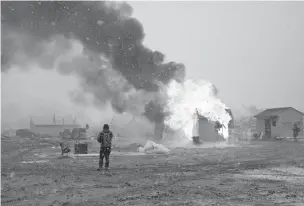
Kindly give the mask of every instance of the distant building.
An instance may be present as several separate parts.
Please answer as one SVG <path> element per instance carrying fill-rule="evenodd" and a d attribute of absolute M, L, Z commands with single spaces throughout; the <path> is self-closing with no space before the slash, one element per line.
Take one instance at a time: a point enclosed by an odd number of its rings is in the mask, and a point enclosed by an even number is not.
<path fill-rule="evenodd" d="M 277 137 L 293 137 L 293 129 L 294 125 L 296 125 L 300 128 L 300 132 L 299 135 L 302 136 L 303 134 L 303 122 L 304 114 L 301 112 L 291 107 L 284 107 L 282 108 L 275 108 L 267 109 L 264 111 L 254 116 L 256 119 L 256 131 L 259 133 L 264 133 L 264 137 L 266 138 Z"/>
<path fill-rule="evenodd" d="M 69 130 L 71 133 L 74 128 L 81 128 L 81 125 L 77 124 L 45 124 L 41 125 L 35 124 L 31 119 L 30 126 L 30 131 L 38 135 L 58 136 L 60 136 L 60 133 L 66 131 L 64 130 Z"/>
<path fill-rule="evenodd" d="M 11 137 L 16 136 L 16 130 L 10 129 L 3 129 L 1 133 L 2 136 L 5 137 Z"/>
<path fill-rule="evenodd" d="M 25 138 L 29 137 L 33 137 L 34 136 L 33 132 L 29 131 L 31 130 L 25 129 L 19 129 L 17 130 L 16 131 L 16 136 Z"/>

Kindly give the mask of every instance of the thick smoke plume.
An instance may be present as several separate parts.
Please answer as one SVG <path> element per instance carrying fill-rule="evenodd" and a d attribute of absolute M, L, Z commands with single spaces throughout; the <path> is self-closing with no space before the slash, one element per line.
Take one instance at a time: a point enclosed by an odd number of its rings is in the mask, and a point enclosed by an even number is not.
<path fill-rule="evenodd" d="M 14 64 L 23 65 L 26 70 L 26 62 L 34 63 L 45 69 L 57 68 L 60 73 L 66 75 L 75 75 L 81 78 L 82 91 L 75 92 L 70 96 L 79 103 L 86 103 L 82 97 L 84 93 L 91 93 L 95 98 L 97 106 L 110 101 L 114 109 L 119 112 L 126 111 L 138 115 L 144 115 L 151 121 L 163 121 L 165 114 L 163 108 L 166 96 L 162 93 L 162 87 L 172 80 L 180 82 L 184 81 L 185 71 L 184 65 L 173 62 L 164 63 L 165 57 L 161 52 L 151 50 L 143 45 L 144 33 L 143 27 L 139 21 L 132 17 L 132 9 L 130 5 L 123 3 L 67 1 L 21 1 L 1 2 L 1 18 L 2 28 L 1 47 L 2 73 L 10 69 Z M 70 54 L 71 49 L 76 52 Z"/>

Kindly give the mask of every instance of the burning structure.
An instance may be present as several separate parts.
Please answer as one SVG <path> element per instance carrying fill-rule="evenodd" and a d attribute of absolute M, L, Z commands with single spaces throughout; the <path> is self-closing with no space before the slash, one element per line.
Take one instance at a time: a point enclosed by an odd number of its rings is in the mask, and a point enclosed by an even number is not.
<path fill-rule="evenodd" d="M 165 124 L 169 127 L 177 131 L 182 129 L 184 138 L 191 140 L 192 136 L 206 141 L 217 141 L 221 139 L 228 139 L 229 135 L 229 130 L 233 125 L 233 118 L 231 110 L 217 98 L 217 91 L 214 85 L 208 82 L 200 80 L 196 82 L 188 80 L 181 84 L 172 81 L 168 88 L 168 92 L 169 100 L 167 106 L 167 110 L 169 111 L 170 115 L 166 117 Z"/>
<path fill-rule="evenodd" d="M 228 138 L 231 137 L 231 132 L 233 128 L 233 117 L 232 113 L 230 109 L 226 109 L 227 113 L 230 115 L 231 119 L 228 124 L 226 126 L 219 123 L 219 121 L 213 121 L 204 116 L 197 111 L 193 115 L 195 120 L 193 122 L 192 137 L 193 141 L 195 144 L 199 144 L 205 142 L 211 142 L 224 141 Z M 166 125 L 165 124 L 157 123 L 159 124 L 155 124 L 155 140 L 158 141 L 162 140 L 166 131 L 165 129 Z"/>
<path fill-rule="evenodd" d="M 205 142 L 210 142 L 225 141 L 225 138 L 229 138 L 231 135 L 231 131 L 233 127 L 233 118 L 232 113 L 230 109 L 226 109 L 227 113 L 231 116 L 231 119 L 227 125 L 220 124 L 219 121 L 212 121 L 208 120 L 208 118 L 204 116 L 199 114 L 199 112 L 196 112 L 196 115 L 197 121 L 195 121 L 193 129 L 193 139 L 194 143 Z M 226 133 L 228 129 L 228 135 L 224 134 Z M 228 128 L 224 128 L 227 127 L 228 125 Z"/>

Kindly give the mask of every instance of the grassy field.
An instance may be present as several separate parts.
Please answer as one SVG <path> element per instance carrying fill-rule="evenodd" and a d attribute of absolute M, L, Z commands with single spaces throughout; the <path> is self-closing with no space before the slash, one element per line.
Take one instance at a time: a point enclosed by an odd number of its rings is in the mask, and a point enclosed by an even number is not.
<path fill-rule="evenodd" d="M 304 144 L 284 141 L 274 142 L 253 142 L 241 146 L 201 148 L 188 149 L 184 148 L 173 149 L 170 155 L 129 155 L 114 150 L 110 160 L 111 172 L 104 174 L 96 170 L 98 163 L 98 157 L 74 157 L 64 158 L 60 157 L 60 149 L 50 141 L 32 140 L 26 140 L 12 139 L 2 139 L 2 148 L 1 205 L 101 205 L 234 205 L 299 205 L 304 204 Z"/>

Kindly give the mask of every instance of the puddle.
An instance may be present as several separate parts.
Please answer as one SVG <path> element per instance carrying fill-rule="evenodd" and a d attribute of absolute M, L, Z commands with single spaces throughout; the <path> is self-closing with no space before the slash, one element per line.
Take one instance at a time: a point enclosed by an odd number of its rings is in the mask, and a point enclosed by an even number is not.
<path fill-rule="evenodd" d="M 275 168 L 269 169 L 275 172 L 279 172 L 282 173 L 289 174 L 297 176 L 303 176 L 304 178 L 304 168 L 294 167 L 277 167 L 279 168 Z"/>
<path fill-rule="evenodd" d="M 47 154 L 35 154 L 33 155 L 37 156 L 41 158 L 44 158 L 48 156 Z"/>
<path fill-rule="evenodd" d="M 90 157 L 99 156 L 99 153 L 92 153 L 90 154 L 72 154 L 69 156 L 78 157 Z"/>
<path fill-rule="evenodd" d="M 196 174 L 196 172 L 186 171 L 184 172 L 178 172 L 162 173 L 157 173 L 156 175 L 161 177 L 172 176 L 195 176 Z"/>
<path fill-rule="evenodd" d="M 114 151 L 112 152 L 111 153 L 111 157 L 112 155 L 115 156 L 134 156 L 145 155 L 149 155 L 149 154 L 137 152 L 118 152 Z M 71 156 L 76 157 L 90 157 L 99 156 L 99 153 L 91 153 L 89 154 L 71 154 Z"/>
<path fill-rule="evenodd" d="M 72 159 L 84 157 L 90 158 L 91 157 L 99 157 L 99 153 L 80 154 L 75 154 L 71 153 L 67 155 L 62 156 L 61 153 L 56 152 L 48 154 L 44 153 L 34 154 L 34 157 L 36 158 L 30 158 L 30 160 L 20 162 L 23 164 L 38 163 L 44 163 L 48 162 L 53 159 L 63 159 L 72 158 Z M 113 151 L 112 153 L 111 151 L 111 156 L 117 157 L 120 156 L 144 156 L 148 157 L 152 156 L 156 157 L 158 155 L 156 154 L 149 154 L 137 152 L 119 152 Z M 37 159 L 38 160 L 33 160 L 33 159 Z"/>
<path fill-rule="evenodd" d="M 43 159 L 47 158 L 51 158 L 55 156 L 61 156 L 60 147 L 53 147 L 46 148 L 41 151 L 36 151 L 34 155 L 39 158 L 43 158 Z M 161 155 L 163 154 L 153 153 L 154 152 L 148 153 L 144 153 L 136 151 L 137 152 L 117 151 L 112 151 L 111 154 L 111 156 L 140 156 L 144 155 L 148 156 L 155 155 Z M 99 152 L 86 154 L 73 154 L 73 152 L 72 150 L 69 154 L 70 157 L 95 157 L 99 156 Z"/>
<path fill-rule="evenodd" d="M 137 152 L 113 152 L 113 155 L 117 155 L 118 156 L 122 155 L 133 156 L 145 155 L 149 155 L 149 154 Z"/>
<path fill-rule="evenodd" d="M 244 179 L 256 179 L 256 180 L 260 179 L 276 181 L 284 181 L 289 182 L 295 184 L 300 184 L 300 185 L 304 184 L 304 168 L 291 167 L 289 168 L 273 168 L 261 170 L 254 170 L 246 171 L 242 174 L 237 174 L 236 177 Z"/>
<path fill-rule="evenodd" d="M 50 161 L 48 160 L 39 160 L 35 161 L 24 161 L 20 162 L 23 164 L 32 163 L 45 163 Z"/>

